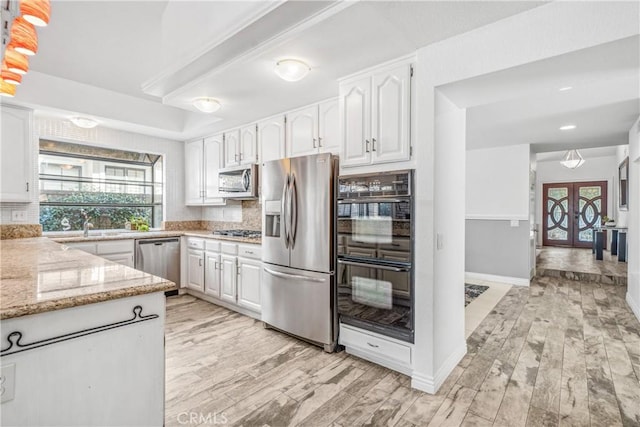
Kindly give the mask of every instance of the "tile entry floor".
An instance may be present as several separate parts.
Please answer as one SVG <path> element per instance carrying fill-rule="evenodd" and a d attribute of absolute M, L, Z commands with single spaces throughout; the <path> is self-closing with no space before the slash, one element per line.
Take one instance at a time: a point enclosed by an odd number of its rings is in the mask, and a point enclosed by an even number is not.
<path fill-rule="evenodd" d="M 260 322 L 189 296 L 167 298 L 166 353 L 166 426 L 222 424 L 252 426 L 357 426 L 364 425 L 411 426 L 415 425 L 516 426 L 556 425 L 597 426 L 640 426 L 640 325 L 624 302 L 625 287 L 542 277 L 534 280 L 530 287 L 512 287 L 467 339 L 468 352 L 434 396 L 410 389 L 410 378 L 344 353 L 328 354 L 317 348 L 272 330 L 264 329 Z"/>
<path fill-rule="evenodd" d="M 603 251 L 603 260 L 596 260 L 594 255 L 590 249 L 574 248 L 551 247 L 545 246 L 537 250 L 536 267 L 538 271 L 538 275 L 544 275 L 543 270 L 567 271 L 580 274 L 591 275 L 600 275 L 614 277 L 623 277 L 626 281 L 627 273 L 627 263 L 617 261 L 617 256 L 612 256 L 609 251 Z M 625 280 L 622 284 L 626 284 Z"/>

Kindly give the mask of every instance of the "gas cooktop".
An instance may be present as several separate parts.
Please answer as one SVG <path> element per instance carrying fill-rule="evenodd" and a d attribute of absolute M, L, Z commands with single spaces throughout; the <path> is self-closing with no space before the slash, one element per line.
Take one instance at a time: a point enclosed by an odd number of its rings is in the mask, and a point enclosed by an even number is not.
<path fill-rule="evenodd" d="M 235 230 L 216 230 L 211 234 L 217 235 L 235 237 L 254 238 L 258 238 L 262 235 L 261 231 L 249 230 L 233 229 Z"/>

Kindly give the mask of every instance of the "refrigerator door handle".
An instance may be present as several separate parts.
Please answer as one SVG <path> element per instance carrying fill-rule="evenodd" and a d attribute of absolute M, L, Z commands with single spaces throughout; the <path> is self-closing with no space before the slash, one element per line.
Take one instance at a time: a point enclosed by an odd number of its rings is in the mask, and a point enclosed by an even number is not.
<path fill-rule="evenodd" d="M 295 178 L 295 174 L 291 174 L 291 180 L 290 201 L 289 199 L 290 207 L 290 223 L 289 227 L 290 239 L 290 243 L 291 249 L 294 249 L 296 241 L 297 228 L 298 216 L 298 202 L 297 187 Z"/>
<path fill-rule="evenodd" d="M 290 183 L 290 177 L 288 173 L 283 188 L 281 200 L 281 222 L 283 229 L 283 238 L 285 242 L 285 246 L 288 250 L 289 246 L 289 238 L 288 215 L 288 201 L 287 203 L 288 195 L 288 191 Z"/>
<path fill-rule="evenodd" d="M 296 279 L 314 282 L 322 283 L 326 281 L 324 278 L 319 278 L 302 275 L 284 273 L 272 270 L 264 266 L 264 270 L 270 274 L 277 277 L 287 279 Z"/>

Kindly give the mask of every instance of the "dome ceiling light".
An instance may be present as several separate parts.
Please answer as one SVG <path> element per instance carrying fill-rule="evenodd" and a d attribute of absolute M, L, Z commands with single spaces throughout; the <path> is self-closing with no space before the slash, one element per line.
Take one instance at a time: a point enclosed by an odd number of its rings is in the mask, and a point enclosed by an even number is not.
<path fill-rule="evenodd" d="M 293 59 L 284 59 L 277 62 L 274 70 L 277 75 L 284 80 L 290 82 L 295 82 L 300 80 L 304 78 L 309 72 L 311 68 L 304 62 L 299 60 Z"/>
<path fill-rule="evenodd" d="M 81 127 L 79 128 L 90 129 L 95 127 L 98 125 L 98 121 L 95 120 L 87 117 L 74 116 L 76 117 L 71 117 L 69 120 L 76 126 Z"/>
<path fill-rule="evenodd" d="M 221 106 L 220 102 L 213 98 L 207 97 L 201 97 L 194 100 L 193 105 L 200 111 L 206 113 L 213 113 L 219 110 Z"/>

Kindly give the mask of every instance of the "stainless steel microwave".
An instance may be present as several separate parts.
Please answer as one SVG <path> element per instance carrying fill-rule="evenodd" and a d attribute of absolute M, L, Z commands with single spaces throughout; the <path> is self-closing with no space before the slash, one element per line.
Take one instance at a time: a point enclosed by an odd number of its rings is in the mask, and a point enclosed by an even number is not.
<path fill-rule="evenodd" d="M 219 193 L 222 197 L 230 199 L 253 199 L 258 198 L 258 164 L 250 164 L 221 169 L 218 174 Z"/>

